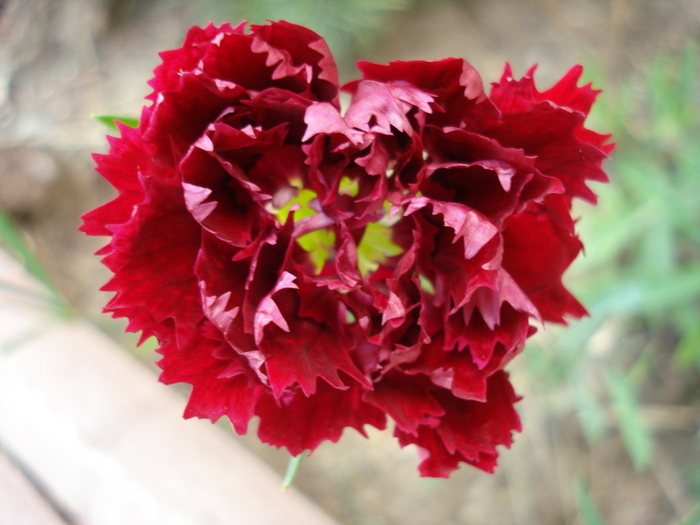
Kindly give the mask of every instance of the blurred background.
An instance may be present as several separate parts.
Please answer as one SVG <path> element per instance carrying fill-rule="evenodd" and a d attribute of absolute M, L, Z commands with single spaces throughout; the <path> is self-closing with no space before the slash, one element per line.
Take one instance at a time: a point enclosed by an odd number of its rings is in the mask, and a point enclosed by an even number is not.
<path fill-rule="evenodd" d="M 370 432 L 370 442 L 349 430 L 338 445 L 325 444 L 304 462 L 295 483 L 339 522 L 350 525 L 565 524 L 700 524 L 700 87 L 700 0 L 111 0 L 0 0 L 0 243 L 56 293 L 56 310 L 89 318 L 155 371 L 154 345 L 135 346 L 136 338 L 122 333 L 124 324 L 99 313 L 110 296 L 97 290 L 110 276 L 93 253 L 107 241 L 78 234 L 79 216 L 114 196 L 113 189 L 94 172 L 90 152 L 107 152 L 107 127 L 94 115 L 138 116 L 160 51 L 179 47 L 191 23 L 285 20 L 308 26 L 326 38 L 340 65 L 342 81 L 355 77 L 355 59 L 378 61 L 464 57 L 478 69 L 486 84 L 497 80 L 507 60 L 518 77 L 538 62 L 536 81 L 544 90 L 578 62 L 586 66 L 585 78 L 604 90 L 587 124 L 596 131 L 613 133 L 618 146 L 606 166 L 612 184 L 596 186 L 599 206 L 579 205 L 575 213 L 587 253 L 567 273 L 567 284 L 589 309 L 591 316 L 564 329 L 549 326 L 535 337 L 509 370 L 522 400 L 518 406 L 525 429 L 510 451 L 503 450 L 499 470 L 492 476 L 465 466 L 448 480 L 418 478 L 416 450 L 398 448 L 389 432 Z M 287 454 L 257 443 L 253 430 L 240 441 L 282 473 L 287 466 Z"/>

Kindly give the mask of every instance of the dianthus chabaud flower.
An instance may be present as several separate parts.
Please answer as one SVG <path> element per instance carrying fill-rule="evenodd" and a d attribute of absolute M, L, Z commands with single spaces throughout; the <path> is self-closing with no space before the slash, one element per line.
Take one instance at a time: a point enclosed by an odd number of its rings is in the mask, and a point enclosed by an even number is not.
<path fill-rule="evenodd" d="M 500 444 L 508 446 L 521 426 L 514 404 L 518 399 L 504 370 L 535 330 L 531 322 L 565 322 L 565 317 L 582 317 L 586 309 L 562 286 L 562 274 L 582 249 L 570 212 L 573 197 L 596 201 L 587 181 L 607 181 L 600 165 L 612 148 L 606 137 L 583 127 L 597 93 L 589 85 L 577 87 L 582 68 L 574 67 L 550 90 L 538 92 L 531 71 L 517 81 L 508 68 L 487 94 L 477 71 L 461 58 L 427 62 L 359 63 L 362 78 L 342 87 L 352 96 L 348 109 L 340 111 L 338 72 L 325 42 L 312 31 L 283 21 L 245 29 L 245 25 L 192 28 L 181 48 L 163 53 L 137 130 L 121 126 L 121 138 L 110 138 L 111 152 L 95 156 L 99 172 L 119 191 L 116 199 L 84 215 L 84 233 L 112 237 L 101 253 L 114 276 L 104 288 L 116 293 L 105 309 L 115 317 L 129 318 L 128 329 L 159 340 L 163 382 L 192 384 L 184 417 L 227 418 L 241 435 L 257 415 L 260 440 L 298 455 L 328 440 L 336 443 L 347 426 L 364 434 L 366 424 L 382 430 L 391 419 L 399 445 L 416 444 L 420 452 L 422 476 L 446 477 L 463 462 L 493 472 Z"/>

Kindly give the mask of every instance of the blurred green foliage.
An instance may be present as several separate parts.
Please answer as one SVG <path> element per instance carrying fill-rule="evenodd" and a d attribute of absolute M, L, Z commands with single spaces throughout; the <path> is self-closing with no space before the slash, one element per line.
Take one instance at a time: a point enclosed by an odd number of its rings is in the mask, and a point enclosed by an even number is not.
<path fill-rule="evenodd" d="M 578 228 L 587 253 L 574 263 L 567 276 L 569 287 L 588 309 L 591 317 L 572 323 L 566 331 L 550 330 L 529 353 L 529 367 L 552 389 L 565 389 L 577 411 L 587 438 L 594 443 L 611 423 L 611 414 L 636 468 L 643 469 L 652 461 L 652 437 L 643 420 L 638 391 L 644 388 L 658 362 L 670 352 L 677 367 L 700 369 L 700 87 L 698 76 L 699 61 L 697 49 L 690 44 L 682 54 L 661 56 L 636 79 L 600 96 L 589 121 L 589 127 L 613 134 L 617 147 L 606 167 L 612 183 L 597 188 L 599 206 L 580 205 Z"/>
<path fill-rule="evenodd" d="M 694 363 L 700 367 L 700 333 L 698 323 L 700 308 L 700 147 L 700 86 L 698 82 L 698 55 L 695 47 L 689 46 L 682 57 L 672 60 L 665 56 L 658 59 L 648 70 L 641 85 L 633 83 L 623 86 L 615 97 L 603 97 L 594 118 L 601 122 L 600 127 L 613 133 L 618 146 L 608 167 L 613 182 L 600 190 L 600 207 L 581 221 L 581 234 L 587 245 L 587 255 L 574 270 L 579 275 L 591 276 L 581 294 L 590 298 L 591 316 L 602 320 L 601 315 L 638 316 L 651 332 L 671 324 L 679 338 L 677 349 L 679 361 L 686 364 Z"/>
<path fill-rule="evenodd" d="M 683 519 L 679 525 L 700 525 L 700 503 Z"/>

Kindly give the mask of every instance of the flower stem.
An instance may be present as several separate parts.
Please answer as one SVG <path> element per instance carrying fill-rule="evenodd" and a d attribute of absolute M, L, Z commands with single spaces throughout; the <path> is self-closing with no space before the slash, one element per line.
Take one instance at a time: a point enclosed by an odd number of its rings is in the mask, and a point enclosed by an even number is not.
<path fill-rule="evenodd" d="M 296 475 L 302 460 L 306 454 L 302 453 L 295 457 L 293 455 L 290 459 L 285 477 L 282 484 L 282 489 L 285 490 L 289 488 L 292 484 Z"/>

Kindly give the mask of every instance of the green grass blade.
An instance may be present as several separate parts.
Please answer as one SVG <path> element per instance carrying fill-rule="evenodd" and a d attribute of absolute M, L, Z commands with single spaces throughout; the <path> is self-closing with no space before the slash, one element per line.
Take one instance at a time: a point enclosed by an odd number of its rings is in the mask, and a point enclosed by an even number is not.
<path fill-rule="evenodd" d="M 637 470 L 642 470 L 650 464 L 652 455 L 652 438 L 648 428 L 643 424 L 634 388 L 626 376 L 615 370 L 611 369 L 606 372 L 606 382 L 611 399 L 618 416 L 621 436 Z"/>
<path fill-rule="evenodd" d="M 0 207 L 0 245 L 4 246 L 25 268 L 28 272 L 43 284 L 51 293 L 51 300 L 60 310 L 69 311 L 69 306 L 65 301 L 46 271 L 24 240 L 20 231 L 6 212 Z"/>
<path fill-rule="evenodd" d="M 582 522 L 585 525 L 605 525 L 600 515 L 594 505 L 587 488 L 582 480 L 578 479 L 576 482 L 577 505 Z"/>

